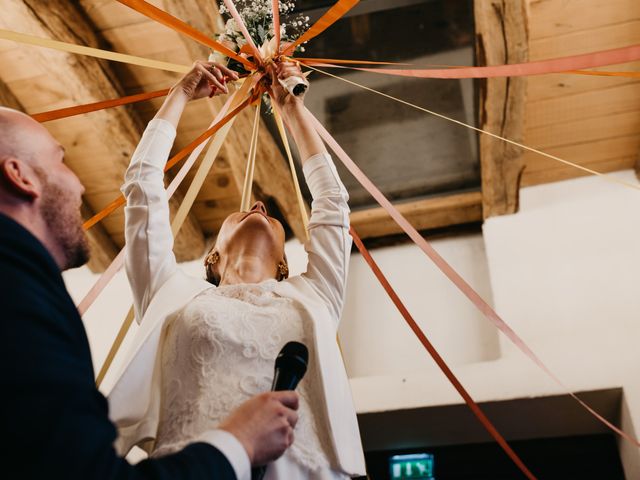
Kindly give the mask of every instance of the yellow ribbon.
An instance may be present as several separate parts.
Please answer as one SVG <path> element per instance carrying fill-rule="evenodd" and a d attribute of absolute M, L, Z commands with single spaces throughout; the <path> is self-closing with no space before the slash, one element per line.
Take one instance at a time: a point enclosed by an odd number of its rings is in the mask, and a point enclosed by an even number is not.
<path fill-rule="evenodd" d="M 234 117 L 217 132 L 213 139 L 212 143 L 209 147 L 205 156 L 196 173 L 172 223 L 172 231 L 175 236 L 181 227 L 189 212 L 215 160 L 226 137 L 227 136 L 236 117 Z M 246 96 L 249 90 L 255 83 L 249 79 L 246 79 L 238 91 L 235 94 L 228 109 L 231 110 L 239 105 Z"/>
<path fill-rule="evenodd" d="M 295 166 L 281 116 L 279 112 L 274 99 L 272 97 L 273 112 L 279 133 L 285 148 L 291 171 L 298 204 L 300 211 L 305 231 L 305 237 L 309 241 L 308 228 L 309 221 L 307 212 L 297 176 Z"/>
<path fill-rule="evenodd" d="M 103 50 L 91 47 L 83 46 L 11 31 L 0 29 L 0 39 L 8 40 L 24 44 L 38 46 L 66 52 L 99 58 L 112 61 L 152 68 L 184 74 L 190 71 L 190 67 L 136 56 Z"/>
<path fill-rule="evenodd" d="M 261 100 L 258 100 L 255 113 L 250 147 L 246 169 L 241 202 L 240 211 L 244 212 L 248 212 L 250 207 L 252 186 L 255 168 L 255 161 L 257 148 L 260 118 L 260 112 Z"/>
<path fill-rule="evenodd" d="M 131 306 L 124 321 L 119 330 L 115 340 L 108 353 L 96 378 L 96 386 L 99 388 L 103 381 L 105 376 L 108 371 L 132 324 L 135 317 L 133 306 Z"/>

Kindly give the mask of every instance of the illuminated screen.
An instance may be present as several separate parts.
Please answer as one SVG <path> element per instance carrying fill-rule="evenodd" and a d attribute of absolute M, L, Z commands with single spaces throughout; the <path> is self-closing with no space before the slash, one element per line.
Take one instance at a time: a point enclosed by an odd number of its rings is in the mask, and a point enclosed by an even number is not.
<path fill-rule="evenodd" d="M 434 456 L 431 454 L 422 453 L 420 454 L 395 455 L 390 458 L 390 474 L 392 480 L 403 480 L 407 479 L 416 480 L 435 480 L 434 473 Z"/>

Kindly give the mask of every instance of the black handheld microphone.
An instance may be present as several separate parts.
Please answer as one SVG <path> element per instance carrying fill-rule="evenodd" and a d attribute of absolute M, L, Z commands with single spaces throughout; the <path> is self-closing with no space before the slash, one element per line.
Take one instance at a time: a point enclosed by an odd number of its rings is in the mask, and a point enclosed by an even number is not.
<path fill-rule="evenodd" d="M 271 390 L 272 391 L 295 390 L 299 382 L 306 373 L 308 362 L 308 349 L 304 344 L 294 341 L 290 341 L 282 348 L 275 361 L 275 370 Z"/>
<path fill-rule="evenodd" d="M 279 391 L 294 390 L 306 372 L 308 363 L 308 349 L 304 344 L 294 341 L 290 341 L 282 348 L 275 361 L 275 368 L 271 391 Z M 262 480 L 266 472 L 266 466 L 252 468 L 252 480 Z"/>

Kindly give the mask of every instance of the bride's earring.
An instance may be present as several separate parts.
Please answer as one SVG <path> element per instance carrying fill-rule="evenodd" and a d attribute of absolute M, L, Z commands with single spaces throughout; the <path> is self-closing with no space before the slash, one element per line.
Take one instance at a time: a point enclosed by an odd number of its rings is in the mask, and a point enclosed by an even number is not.
<path fill-rule="evenodd" d="M 220 254 L 216 251 L 211 251 L 205 258 L 204 263 L 207 273 L 207 277 L 213 277 L 214 275 L 213 270 L 213 266 L 220 261 Z"/>
<path fill-rule="evenodd" d="M 287 264 L 283 262 L 279 262 L 277 266 L 277 270 L 278 274 L 277 280 L 280 281 L 286 279 L 289 275 L 289 271 L 288 266 Z"/>
<path fill-rule="evenodd" d="M 220 257 L 219 253 L 216 251 L 211 251 L 205 260 L 205 265 L 213 265 L 217 263 L 219 261 Z"/>

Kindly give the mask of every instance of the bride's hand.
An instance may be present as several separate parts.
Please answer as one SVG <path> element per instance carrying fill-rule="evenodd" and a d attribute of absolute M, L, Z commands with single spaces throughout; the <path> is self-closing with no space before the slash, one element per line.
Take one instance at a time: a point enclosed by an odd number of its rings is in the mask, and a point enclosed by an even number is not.
<path fill-rule="evenodd" d="M 271 89 L 273 97 L 278 107 L 282 110 L 286 110 L 290 108 L 304 104 L 304 100 L 305 92 L 297 96 L 291 95 L 280 83 L 279 79 L 282 80 L 294 76 L 305 78 L 298 64 L 293 62 L 280 62 L 272 64 L 271 71 Z"/>
<path fill-rule="evenodd" d="M 192 68 L 171 90 L 179 89 L 185 95 L 188 100 L 194 100 L 215 94 L 228 93 L 228 90 L 225 84 L 227 79 L 236 80 L 239 78 L 237 73 L 224 66 L 214 62 L 202 61 L 197 61 L 193 64 Z"/>

